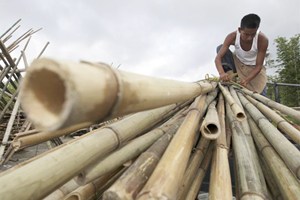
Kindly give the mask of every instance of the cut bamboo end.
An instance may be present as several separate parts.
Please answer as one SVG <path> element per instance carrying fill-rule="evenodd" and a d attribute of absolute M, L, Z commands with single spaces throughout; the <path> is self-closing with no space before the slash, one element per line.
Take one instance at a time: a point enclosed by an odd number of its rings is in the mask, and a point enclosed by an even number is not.
<path fill-rule="evenodd" d="M 220 134 L 220 130 L 217 124 L 213 123 L 210 123 L 204 126 L 201 126 L 201 132 L 202 136 L 206 138 L 206 139 L 213 140 L 217 139 Z"/>

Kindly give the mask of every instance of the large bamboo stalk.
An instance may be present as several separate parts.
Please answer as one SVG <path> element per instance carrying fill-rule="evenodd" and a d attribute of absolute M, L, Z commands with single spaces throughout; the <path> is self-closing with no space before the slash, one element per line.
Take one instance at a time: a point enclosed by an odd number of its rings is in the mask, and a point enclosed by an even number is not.
<path fill-rule="evenodd" d="M 300 112 L 296 110 L 282 104 L 276 102 L 257 93 L 255 93 L 246 89 L 243 89 L 242 91 L 254 98 L 262 102 L 267 105 L 267 106 L 277 110 L 289 116 L 290 116 L 296 120 L 300 123 Z"/>
<path fill-rule="evenodd" d="M 180 186 L 180 182 L 183 177 L 191 151 L 192 147 L 197 131 L 199 127 L 199 121 L 203 116 L 209 103 L 214 99 L 216 94 L 215 92 L 214 98 L 211 98 L 210 102 L 205 101 L 207 95 L 199 96 L 192 105 L 191 108 L 184 121 L 178 130 L 167 149 L 155 170 L 148 181 L 145 186 L 139 194 L 137 198 L 141 200 L 142 199 L 155 198 L 175 199 L 176 197 L 177 191 Z"/>
<path fill-rule="evenodd" d="M 267 199 L 266 192 L 264 187 L 261 183 L 260 178 L 255 165 L 252 160 L 253 156 L 246 138 L 242 128 L 241 127 L 240 122 L 236 120 L 232 112 L 228 103 L 226 103 L 226 116 L 229 118 L 233 135 L 232 134 L 233 150 L 234 150 L 236 169 L 237 167 L 236 175 L 238 187 L 237 196 L 238 199 Z"/>
<path fill-rule="evenodd" d="M 220 134 L 220 125 L 218 115 L 216 108 L 216 101 L 213 101 L 209 106 L 207 112 L 200 128 L 200 129 L 202 136 L 209 140 L 214 140 L 218 138 Z"/>
<path fill-rule="evenodd" d="M 211 160 L 213 147 L 212 143 L 211 143 L 203 160 L 199 168 L 191 186 L 190 189 L 187 194 L 186 199 L 187 200 L 192 200 L 196 199 L 200 189 L 207 170 Z"/>
<path fill-rule="evenodd" d="M 260 152 L 261 152 L 266 163 L 274 177 L 277 184 L 284 199 L 299 199 L 300 195 L 300 186 L 299 182 L 285 164 L 284 160 L 280 158 L 280 157 L 276 152 L 257 125 L 255 123 L 253 119 L 252 118 L 248 118 L 252 131 L 253 135 Z"/>
<path fill-rule="evenodd" d="M 167 147 L 170 141 L 173 136 L 173 134 L 178 128 L 183 121 L 182 117 L 179 116 L 173 123 L 169 125 L 169 128 L 164 135 L 153 144 L 148 150 L 141 154 L 133 164 L 124 173 L 103 195 L 103 199 L 117 199 L 124 200 L 135 199 L 137 195 L 144 185 L 152 173 L 156 166 L 159 160 Z"/>
<path fill-rule="evenodd" d="M 225 87 L 220 84 L 222 83 L 218 83 L 218 85 L 221 91 L 222 92 L 227 103 L 229 104 L 232 111 L 237 120 L 241 121 L 245 120 L 245 114 L 241 108 L 235 101 L 234 99 L 229 92 Z"/>
<path fill-rule="evenodd" d="M 222 94 L 220 94 L 219 97 L 217 109 L 219 114 L 220 128 L 220 135 L 217 139 L 214 147 L 211 164 L 211 169 L 209 189 L 209 198 L 212 200 L 220 200 L 218 199 L 227 200 L 232 200 L 232 195 L 231 180 L 229 164 L 228 157 L 228 153 L 229 149 L 227 145 L 225 127 L 225 110 L 224 99 Z"/>
<path fill-rule="evenodd" d="M 244 96 L 263 113 L 268 119 L 272 120 L 273 124 L 275 124 L 279 130 L 280 130 L 288 135 L 292 140 L 298 144 L 300 144 L 300 131 L 293 126 L 284 119 L 273 110 L 258 101 L 247 95 L 248 96 Z"/>
<path fill-rule="evenodd" d="M 239 95 L 240 99 L 242 103 L 253 119 L 254 119 L 258 126 L 262 131 L 264 135 L 276 150 L 281 157 L 286 163 L 287 165 L 299 179 L 300 177 L 300 151 L 284 136 L 282 134 L 273 124 L 271 124 L 267 118 L 252 104 L 242 95 Z"/>
<path fill-rule="evenodd" d="M 184 174 L 182 185 L 179 190 L 177 196 L 176 200 L 185 200 L 188 192 L 195 176 L 204 158 L 210 143 L 210 141 L 205 138 L 202 137 L 198 143 L 195 149 L 195 151 L 192 155 L 190 159 L 189 164 Z"/>
<path fill-rule="evenodd" d="M 118 122 L 119 126 L 115 125 L 114 128 L 104 128 L 96 130 L 77 139 L 71 141 L 71 144 L 66 143 L 27 162 L 26 162 L 19 166 L 14 167 L 0 174 L 0 183 L 6 183 L 0 186 L 0 196 L 4 199 L 41 199 L 62 185 L 87 167 L 116 149 L 127 140 L 135 137 L 141 133 L 140 130 L 144 131 L 149 128 L 149 124 L 153 125 L 162 119 L 162 116 L 170 112 L 170 110 L 174 109 L 175 105 L 165 107 L 161 108 L 135 114 L 130 117 L 126 118 L 127 123 Z M 130 122 L 129 118 L 133 118 L 135 120 Z"/>
<path fill-rule="evenodd" d="M 37 127 L 48 130 L 53 130 L 58 129 L 82 122 L 93 122 L 128 114 L 140 111 L 159 107 L 178 102 L 182 102 L 213 90 L 216 85 L 206 82 L 192 83 L 149 77 L 122 71 L 113 69 L 109 66 L 105 64 L 62 62 L 44 58 L 35 60 L 27 71 L 25 78 L 21 87 L 21 96 L 23 108 L 27 114 Z"/>

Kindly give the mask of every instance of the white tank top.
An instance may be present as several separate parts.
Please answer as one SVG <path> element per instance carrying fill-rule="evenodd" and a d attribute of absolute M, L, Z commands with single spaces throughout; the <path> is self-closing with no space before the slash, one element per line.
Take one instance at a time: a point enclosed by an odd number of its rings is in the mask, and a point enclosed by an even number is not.
<path fill-rule="evenodd" d="M 240 61 L 246 65 L 256 65 L 256 59 L 258 50 L 257 46 L 258 40 L 258 36 L 260 31 L 258 29 L 255 36 L 253 39 L 252 45 L 250 50 L 248 51 L 244 51 L 241 46 L 240 43 L 240 34 L 238 30 L 237 32 L 235 42 L 235 53 L 237 57 Z"/>

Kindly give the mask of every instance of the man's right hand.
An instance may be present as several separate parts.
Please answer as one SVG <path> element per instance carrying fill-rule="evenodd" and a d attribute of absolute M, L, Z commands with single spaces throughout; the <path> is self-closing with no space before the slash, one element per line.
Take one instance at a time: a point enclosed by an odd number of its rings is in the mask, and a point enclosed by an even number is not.
<path fill-rule="evenodd" d="M 220 80 L 222 81 L 226 81 L 224 82 L 230 81 L 230 77 L 229 74 L 225 73 L 221 73 L 223 74 L 220 74 Z"/>

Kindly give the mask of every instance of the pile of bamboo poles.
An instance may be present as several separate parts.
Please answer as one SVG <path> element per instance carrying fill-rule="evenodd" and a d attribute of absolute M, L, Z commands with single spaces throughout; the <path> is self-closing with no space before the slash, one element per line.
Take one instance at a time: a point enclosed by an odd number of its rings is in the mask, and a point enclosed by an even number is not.
<path fill-rule="evenodd" d="M 119 120 L 114 120 L 79 137 L 31 159 L 0 174 L 0 199 L 99 199 L 196 199 L 200 192 L 208 192 L 209 199 L 254 199 L 298 199 L 300 195 L 300 152 L 298 148 L 300 143 L 300 132 L 286 116 L 299 123 L 300 119 L 299 112 L 246 89 L 230 84 L 223 84 L 207 80 L 191 83 L 143 76 L 113 69 L 104 64 L 63 62 L 49 59 L 37 59 L 26 73 L 20 93 L 22 106 L 34 126 L 39 128 L 18 135 L 12 143 L 11 147 L 16 150 L 44 142 L 70 133 L 85 127 L 122 116 Z M 209 189 L 205 191 L 202 185 L 205 175 L 210 176 Z"/>

